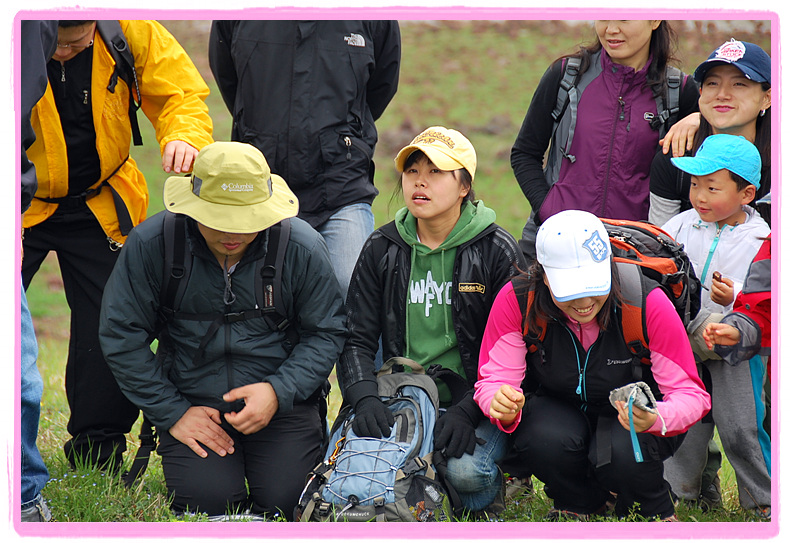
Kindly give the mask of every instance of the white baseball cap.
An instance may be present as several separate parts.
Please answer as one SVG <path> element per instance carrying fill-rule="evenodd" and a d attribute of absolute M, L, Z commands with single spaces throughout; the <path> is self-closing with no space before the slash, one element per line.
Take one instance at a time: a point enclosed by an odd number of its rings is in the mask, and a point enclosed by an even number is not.
<path fill-rule="evenodd" d="M 566 210 L 552 216 L 544 222 L 538 230 L 536 242 L 537 260 L 543 267 L 549 283 L 552 294 L 557 301 L 564 302 L 584 297 L 608 295 L 611 288 L 611 248 L 608 234 L 602 222 L 594 215 L 586 211 L 574 210 Z"/>

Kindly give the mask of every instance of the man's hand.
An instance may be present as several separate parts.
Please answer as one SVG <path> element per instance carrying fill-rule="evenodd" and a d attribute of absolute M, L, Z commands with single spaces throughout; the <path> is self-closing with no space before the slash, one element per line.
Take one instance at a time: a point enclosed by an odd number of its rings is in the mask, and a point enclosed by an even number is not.
<path fill-rule="evenodd" d="M 200 445 L 201 443 L 220 456 L 234 453 L 233 442 L 229 435 L 220 427 L 221 421 L 219 410 L 203 406 L 192 406 L 184 414 L 169 430 L 170 434 L 179 441 L 190 447 L 200 457 L 205 458 L 209 455 Z"/>
<path fill-rule="evenodd" d="M 673 156 L 678 157 L 682 156 L 688 151 L 692 149 L 694 138 L 700 126 L 700 114 L 697 112 L 690 114 L 677 122 L 670 128 L 665 136 L 659 143 L 662 147 L 663 154 L 668 154 L 671 146 Z"/>
<path fill-rule="evenodd" d="M 174 140 L 166 143 L 162 158 L 162 167 L 164 172 L 168 173 L 172 172 L 177 174 L 190 172 L 199 150 L 183 141 L 178 140 Z"/>
<path fill-rule="evenodd" d="M 633 420 L 635 431 L 638 433 L 644 432 L 653 426 L 658 417 L 656 413 L 651 413 L 633 405 Z M 618 421 L 626 430 L 630 430 L 629 416 L 628 411 L 627 402 L 621 401 L 616 401 L 615 406 L 618 412 Z"/>
<path fill-rule="evenodd" d="M 233 412 L 225 414 L 225 419 L 237 430 L 243 434 L 248 435 L 254 433 L 267 426 L 279 408 L 279 403 L 275 391 L 270 383 L 256 383 L 231 390 L 222 397 L 228 403 L 240 400 L 244 400 L 245 406 L 239 413 Z"/>

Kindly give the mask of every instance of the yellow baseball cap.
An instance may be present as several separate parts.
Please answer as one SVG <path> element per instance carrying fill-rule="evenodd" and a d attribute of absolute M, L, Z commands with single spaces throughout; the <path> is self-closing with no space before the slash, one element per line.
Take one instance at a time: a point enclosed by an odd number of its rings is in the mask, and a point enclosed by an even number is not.
<path fill-rule="evenodd" d="M 470 174 L 473 180 L 475 175 L 477 160 L 474 148 L 469 140 L 458 131 L 440 126 L 433 126 L 425 130 L 413 139 L 411 143 L 402 149 L 395 158 L 396 167 L 398 172 L 402 172 L 407 159 L 416 149 L 424 152 L 431 162 L 441 170 L 450 171 L 465 168 Z"/>
<path fill-rule="evenodd" d="M 259 232 L 287 218 L 298 215 L 298 200 L 281 177 L 271 173 L 269 166 L 260 150 L 249 144 L 237 142 L 214 142 L 201 149 L 195 160 L 192 174 L 188 176 L 174 176 L 167 179 L 164 186 L 164 201 L 166 209 L 171 212 L 184 214 L 212 229 L 233 233 L 248 233 Z"/>

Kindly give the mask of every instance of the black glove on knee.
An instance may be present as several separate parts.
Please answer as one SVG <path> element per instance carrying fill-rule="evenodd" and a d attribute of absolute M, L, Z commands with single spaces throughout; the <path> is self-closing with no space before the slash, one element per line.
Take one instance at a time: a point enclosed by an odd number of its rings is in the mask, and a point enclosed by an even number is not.
<path fill-rule="evenodd" d="M 473 454 L 477 441 L 475 430 L 481 418 L 482 412 L 474 401 L 471 395 L 467 395 L 463 400 L 447 409 L 445 413 L 438 419 L 434 432 L 434 450 L 444 451 L 444 456 L 459 458 L 465 453 Z"/>
<path fill-rule="evenodd" d="M 352 424 L 352 428 L 355 434 L 360 437 L 371 437 L 375 438 L 390 437 L 391 429 L 395 422 L 393 414 L 384 404 L 379 397 L 367 396 L 358 401 L 354 408 L 355 416 Z"/>

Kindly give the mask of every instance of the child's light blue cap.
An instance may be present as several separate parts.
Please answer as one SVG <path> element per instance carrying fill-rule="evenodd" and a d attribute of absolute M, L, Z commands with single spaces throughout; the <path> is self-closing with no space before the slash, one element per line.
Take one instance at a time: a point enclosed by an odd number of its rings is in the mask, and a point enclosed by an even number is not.
<path fill-rule="evenodd" d="M 757 188 L 760 187 L 761 170 L 762 164 L 759 152 L 755 146 L 744 137 L 726 134 L 718 134 L 707 137 L 693 157 L 683 157 L 671 158 L 671 162 L 680 169 L 694 176 L 701 176 L 708 175 L 722 169 L 726 169 L 742 177 Z"/>

